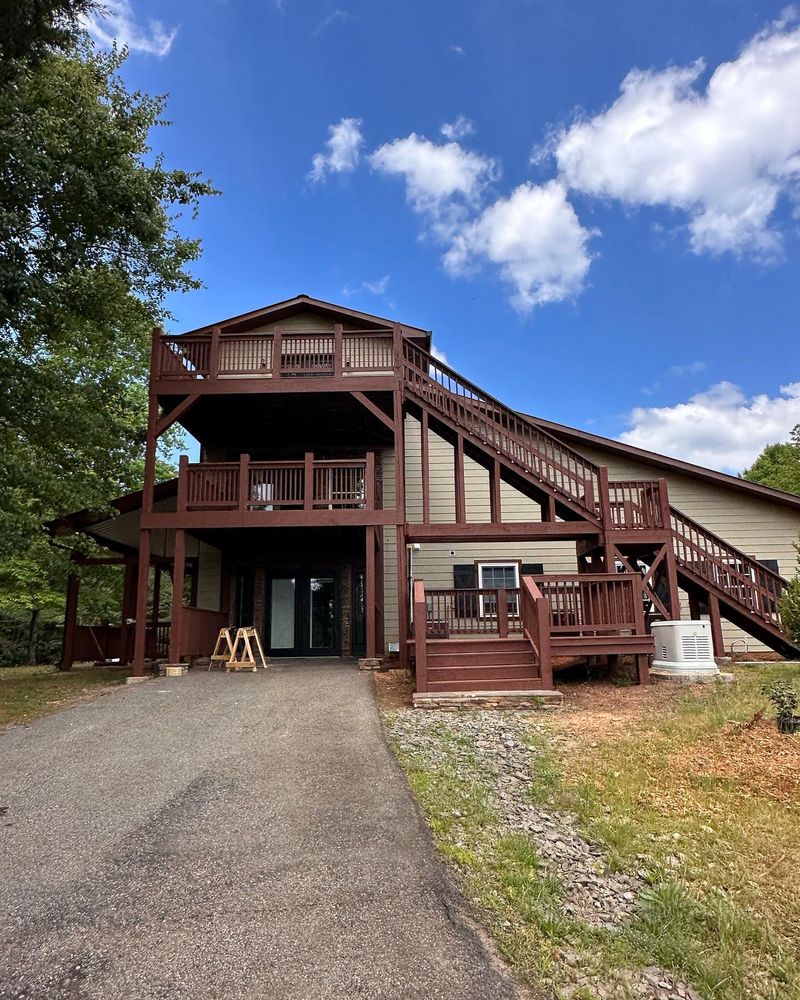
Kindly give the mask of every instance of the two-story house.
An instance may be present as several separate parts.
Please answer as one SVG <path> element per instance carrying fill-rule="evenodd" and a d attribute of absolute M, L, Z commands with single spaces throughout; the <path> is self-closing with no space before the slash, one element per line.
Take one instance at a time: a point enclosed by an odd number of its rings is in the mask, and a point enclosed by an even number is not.
<path fill-rule="evenodd" d="M 800 531 L 800 498 L 513 411 L 430 355 L 430 332 L 301 295 L 179 336 L 154 331 L 144 489 L 114 501 L 115 517 L 79 512 L 49 524 L 52 534 L 83 531 L 106 547 L 125 569 L 120 626 L 78 625 L 79 566 L 69 580 L 63 667 L 78 659 L 127 659 L 140 675 L 155 655 L 174 661 L 209 655 L 221 625 L 256 625 L 271 655 L 396 655 L 402 664 L 415 665 L 418 691 L 550 690 L 553 668 L 570 657 L 634 655 L 644 682 L 654 644 L 648 627 L 654 618 L 709 617 L 718 656 L 739 637 L 752 649 L 797 655 L 781 624 L 777 603 L 796 561 L 793 544 Z M 154 482 L 157 439 L 177 421 L 200 442 L 200 462 L 181 459 L 177 480 Z M 158 621 L 160 580 L 167 572 L 174 582 L 170 622 Z"/>

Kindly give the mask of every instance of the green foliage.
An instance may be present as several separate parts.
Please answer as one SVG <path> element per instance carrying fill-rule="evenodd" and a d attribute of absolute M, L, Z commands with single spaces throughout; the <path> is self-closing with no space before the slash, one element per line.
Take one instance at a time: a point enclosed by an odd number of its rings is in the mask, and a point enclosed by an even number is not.
<path fill-rule="evenodd" d="M 800 642 L 800 541 L 795 546 L 798 552 L 798 571 L 794 579 L 790 581 L 788 586 L 781 598 L 779 605 L 779 609 L 783 625 L 790 637 L 796 641 Z"/>
<path fill-rule="evenodd" d="M 50 50 L 67 48 L 76 41 L 80 26 L 80 18 L 98 7 L 96 0 L 3 0 L 0 10 L 0 73 L 12 76 L 22 62 L 35 62 Z"/>
<path fill-rule="evenodd" d="M 742 477 L 752 482 L 791 492 L 800 494 L 800 423 L 792 431 L 788 442 L 767 445 L 750 468 L 742 472 Z"/>
<path fill-rule="evenodd" d="M 781 732 L 791 732 L 794 718 L 800 697 L 795 686 L 787 681 L 772 680 L 762 686 L 762 692 L 770 701 L 776 709 L 778 727 Z"/>
<path fill-rule="evenodd" d="M 0 483 L 0 613 L 21 616 L 40 610 L 46 615 L 61 615 L 68 554 L 47 544 L 41 523 L 79 508 L 107 512 L 111 498 L 141 486 L 148 401 L 147 382 L 152 327 L 165 319 L 165 295 L 199 286 L 187 268 L 200 254 L 199 242 L 180 233 L 186 216 L 193 219 L 201 199 L 215 191 L 199 174 L 167 167 L 149 145 L 150 131 L 163 124 L 164 98 L 128 91 L 118 73 L 125 53 L 100 54 L 72 30 L 88 4 L 66 2 L 23 4 L 15 2 L 1 16 L 14 20 L 19 30 L 14 75 L 0 79 Z M 103 619 L 119 613 L 119 569 L 99 571 L 81 596 Z M 175 474 L 169 457 L 183 440 L 176 430 L 160 439 L 159 478 Z M 91 552 L 91 542 L 70 540 Z"/>

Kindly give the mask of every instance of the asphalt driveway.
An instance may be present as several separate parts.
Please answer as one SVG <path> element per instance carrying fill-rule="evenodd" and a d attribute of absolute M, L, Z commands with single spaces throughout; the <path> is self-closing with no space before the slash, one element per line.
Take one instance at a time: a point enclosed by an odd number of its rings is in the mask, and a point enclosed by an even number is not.
<path fill-rule="evenodd" d="M 0 740 L 0 881 L 0 997 L 33 1000 L 183 1000 L 362 998 L 491 1000 L 517 997 L 518 991 L 473 931 L 442 869 L 383 736 L 372 694 L 371 678 L 345 662 L 328 660 L 278 665 L 257 674 L 192 673 L 188 678 L 148 681 L 2 734 Z"/>

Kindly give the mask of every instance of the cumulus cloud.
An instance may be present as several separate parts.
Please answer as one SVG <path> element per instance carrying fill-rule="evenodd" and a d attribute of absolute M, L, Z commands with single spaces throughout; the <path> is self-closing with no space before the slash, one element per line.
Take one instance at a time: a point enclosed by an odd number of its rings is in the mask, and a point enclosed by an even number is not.
<path fill-rule="evenodd" d="M 451 208 L 458 202 L 475 204 L 489 182 L 496 178 L 498 171 L 494 160 L 478 153 L 466 150 L 455 141 L 439 145 L 412 132 L 409 136 L 384 144 L 371 154 L 370 162 L 374 169 L 386 174 L 402 177 L 405 182 L 407 200 L 417 212 L 439 216 L 445 207 Z"/>
<path fill-rule="evenodd" d="M 114 43 L 127 47 L 132 53 L 143 53 L 163 57 L 169 53 L 177 35 L 178 27 L 168 29 L 160 20 L 149 18 L 146 26 L 138 23 L 129 0 L 104 0 L 103 8 L 82 17 L 83 25 L 95 43 L 104 48 L 111 48 Z"/>
<path fill-rule="evenodd" d="M 724 380 L 680 403 L 670 407 L 635 408 L 629 416 L 630 428 L 619 437 L 625 443 L 680 458 L 699 465 L 737 473 L 749 466 L 767 444 L 787 440 L 792 429 L 800 420 L 800 381 L 780 387 L 778 395 L 761 394 L 749 397 L 736 385 Z"/>
<path fill-rule="evenodd" d="M 475 127 L 473 122 L 463 115 L 459 115 L 453 122 L 445 123 L 440 127 L 440 132 L 446 139 L 456 141 L 467 136 L 475 133 Z"/>
<path fill-rule="evenodd" d="M 361 284 L 354 287 L 347 285 L 341 290 L 341 294 L 346 297 L 351 297 L 360 292 L 365 291 L 376 296 L 381 296 L 386 293 L 390 280 L 390 275 L 387 274 L 376 280 L 372 281 L 365 280 Z"/>
<path fill-rule="evenodd" d="M 551 145 L 561 177 L 570 188 L 592 195 L 616 199 L 631 205 L 662 205 L 687 213 L 691 247 L 697 252 L 732 253 L 771 257 L 781 252 L 781 237 L 772 220 L 781 194 L 796 195 L 800 166 L 800 27 L 783 20 L 755 36 L 734 60 L 717 66 L 704 89 L 699 81 L 705 69 L 703 62 L 658 71 L 632 70 L 624 79 L 618 99 L 602 113 L 571 125 L 555 137 Z"/>
<path fill-rule="evenodd" d="M 447 356 L 445 352 L 439 349 L 436 345 L 431 345 L 431 356 L 438 361 L 445 365 L 449 364 Z"/>
<path fill-rule="evenodd" d="M 322 182 L 329 173 L 343 173 L 352 172 L 357 167 L 360 157 L 360 150 L 364 140 L 361 131 L 362 119 L 353 118 L 342 118 L 339 122 L 328 126 L 329 137 L 325 144 L 325 150 L 315 154 L 312 160 L 312 168 L 307 177 L 313 182 Z"/>
<path fill-rule="evenodd" d="M 543 185 L 521 184 L 506 198 L 500 198 L 486 208 L 478 218 L 461 228 L 445 256 L 445 266 L 453 274 L 464 274 L 476 262 L 487 261 L 497 266 L 503 279 L 512 286 L 512 303 L 521 313 L 529 312 L 536 306 L 572 298 L 582 290 L 590 264 L 588 241 L 592 233 L 583 228 L 560 182 L 553 180 Z"/>

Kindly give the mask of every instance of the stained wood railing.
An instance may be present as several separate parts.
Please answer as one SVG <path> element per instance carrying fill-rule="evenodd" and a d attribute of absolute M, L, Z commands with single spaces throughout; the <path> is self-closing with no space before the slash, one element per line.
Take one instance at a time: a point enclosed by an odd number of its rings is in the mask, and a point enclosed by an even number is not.
<path fill-rule="evenodd" d="M 221 378 L 286 378 L 383 374 L 392 375 L 396 370 L 393 334 L 383 330 L 344 332 L 338 329 L 331 333 L 316 331 L 284 333 L 280 331 L 260 334 L 223 334 L 217 331 L 199 335 L 160 336 L 156 352 L 154 376 L 159 379 L 202 380 Z"/>
<path fill-rule="evenodd" d="M 548 603 L 551 635 L 590 636 L 627 633 L 646 634 L 640 580 L 633 574 L 558 574 L 534 577 L 535 583 Z"/>
<path fill-rule="evenodd" d="M 670 510 L 674 552 L 678 564 L 726 595 L 749 613 L 781 629 L 779 602 L 788 582 L 781 576 L 718 536 L 672 506 Z"/>
<path fill-rule="evenodd" d="M 229 624 L 227 617 L 223 612 L 184 606 L 181 610 L 180 645 L 179 660 L 184 657 L 207 657 L 211 655 L 220 629 Z"/>
<path fill-rule="evenodd" d="M 639 530 L 646 529 L 660 529 L 666 527 L 662 497 L 663 492 L 661 481 L 657 480 L 646 481 L 616 481 L 608 484 L 611 525 L 613 529 Z"/>
<path fill-rule="evenodd" d="M 520 615 L 522 631 L 532 646 L 538 661 L 542 687 L 545 691 L 553 688 L 553 669 L 551 643 L 551 630 L 549 606 L 548 601 L 532 577 L 524 576 L 521 581 L 520 594 Z"/>
<path fill-rule="evenodd" d="M 302 461 L 252 462 L 246 454 L 237 462 L 207 462 L 191 464 L 183 457 L 180 464 L 178 494 L 178 510 L 196 511 L 207 510 L 240 510 L 263 511 L 291 509 L 308 510 L 333 509 L 377 509 L 380 499 L 376 484 L 374 453 L 369 452 L 365 459 L 343 460 L 317 460 L 309 453 Z"/>
<path fill-rule="evenodd" d="M 494 635 L 504 639 L 511 632 L 522 632 L 518 588 L 425 589 L 428 638 L 447 638 L 453 635 Z"/>
<path fill-rule="evenodd" d="M 460 428 L 478 439 L 493 451 L 503 455 L 564 496 L 593 519 L 597 519 L 596 504 L 600 495 L 600 468 L 477 387 L 440 361 L 410 342 L 404 341 L 404 378 L 407 389 Z"/>

